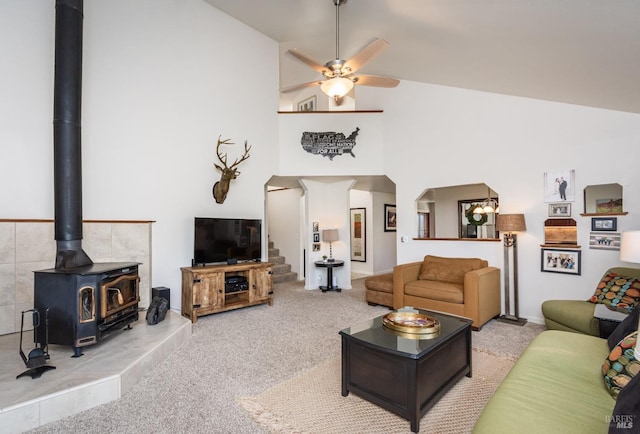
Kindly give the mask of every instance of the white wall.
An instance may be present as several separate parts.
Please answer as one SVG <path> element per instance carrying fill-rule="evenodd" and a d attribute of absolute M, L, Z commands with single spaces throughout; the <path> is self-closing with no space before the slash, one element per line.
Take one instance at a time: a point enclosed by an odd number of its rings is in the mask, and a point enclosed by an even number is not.
<path fill-rule="evenodd" d="M 278 44 L 199 0 L 109 0 L 84 0 L 83 127 L 84 219 L 130 219 L 153 220 L 153 286 L 171 287 L 172 307 L 180 307 L 181 280 L 180 267 L 191 265 L 194 216 L 264 218 L 264 184 L 277 169 L 273 157 L 277 144 L 278 71 Z M 0 163 L 0 201 L 0 218 L 53 218 L 52 109 L 55 2 L 4 0 L 0 6 L 0 47 L 4 60 L 0 75 L 0 145 L 2 152 Z M 225 204 L 217 205 L 210 192 L 220 173 L 214 168 L 216 139 L 221 135 L 239 144 L 225 147 L 231 161 L 240 155 L 244 139 L 252 146 L 251 157 L 240 165 L 241 176 L 232 182 Z"/>
<path fill-rule="evenodd" d="M 304 190 L 305 204 L 303 230 L 308 237 L 303 241 L 307 252 L 306 264 L 307 274 L 305 281 L 305 289 L 316 289 L 320 286 L 327 285 L 327 269 L 315 267 L 314 262 L 321 260 L 323 255 L 329 256 L 329 243 L 321 242 L 321 251 L 312 252 L 313 237 L 312 222 L 319 222 L 320 240 L 322 240 L 322 231 L 326 229 L 338 229 L 338 241 L 332 243 L 331 248 L 334 260 L 344 260 L 344 266 L 333 269 L 333 276 L 337 279 L 337 283 L 340 288 L 351 289 L 351 269 L 349 239 L 350 230 L 349 225 L 349 192 L 355 183 L 355 179 L 339 180 L 328 182 L 303 178 L 299 181 Z"/>
<path fill-rule="evenodd" d="M 304 191 L 300 188 L 293 188 L 270 191 L 267 195 L 267 225 L 269 240 L 274 242 L 274 247 L 280 250 L 280 256 L 285 256 L 287 264 L 291 265 L 291 271 L 298 273 L 298 280 L 303 280 L 303 275 L 301 265 L 302 250 L 301 233 L 301 198 Z"/>
<path fill-rule="evenodd" d="M 394 231 L 384 232 L 385 222 L 384 208 L 385 204 L 395 205 L 396 201 L 395 194 L 374 192 L 373 197 L 372 215 L 373 225 L 371 224 L 372 238 L 374 242 L 371 256 L 373 259 L 373 274 L 381 274 L 393 272 L 393 268 L 397 263 L 397 244 L 396 239 L 397 233 Z"/>
<path fill-rule="evenodd" d="M 312 114 L 308 113 L 298 114 L 281 114 L 278 119 L 279 123 L 279 144 L 278 171 L 281 176 L 316 176 L 341 175 L 345 176 L 366 175 L 382 175 L 384 168 L 384 113 L 324 113 Z M 354 155 L 345 154 L 331 158 L 306 152 L 301 145 L 302 132 L 333 132 L 342 133 L 347 137 L 358 128 L 360 129 L 356 139 L 356 144 L 352 151 Z"/>
<path fill-rule="evenodd" d="M 582 276 L 540 272 L 540 244 L 544 243 L 543 221 L 548 218 L 548 204 L 543 201 L 543 176 L 545 171 L 557 169 L 576 169 L 576 192 L 589 185 L 617 182 L 624 187 L 624 206 L 629 215 L 618 217 L 618 231 L 640 228 L 640 173 L 637 169 L 640 152 L 640 115 L 403 81 L 385 101 L 385 173 L 395 182 L 398 219 L 398 236 L 407 235 L 410 241 L 398 244 L 398 263 L 420 260 L 426 254 L 484 257 L 493 265 L 503 268 L 502 242 L 452 241 L 414 241 L 410 239 L 416 232 L 415 201 L 426 188 L 484 182 L 499 193 L 501 213 L 525 213 L 527 231 L 519 235 L 520 313 L 531 320 L 542 321 L 540 306 L 545 299 L 585 299 L 593 293 L 597 281 L 608 267 L 619 265 L 618 252 L 588 249 L 590 218 L 578 215 L 583 208 L 582 194 L 577 193 L 571 216 L 577 220 L 579 242 L 582 246 Z"/>

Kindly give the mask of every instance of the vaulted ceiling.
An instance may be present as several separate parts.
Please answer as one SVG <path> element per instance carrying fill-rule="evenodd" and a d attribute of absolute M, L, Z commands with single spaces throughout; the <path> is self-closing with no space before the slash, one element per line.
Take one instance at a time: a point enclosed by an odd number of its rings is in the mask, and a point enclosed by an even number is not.
<path fill-rule="evenodd" d="M 394 78 L 608 109 L 640 113 L 640 0 L 349 0 L 340 9 L 340 58 L 347 59 L 378 37 L 386 39 L 392 46 L 361 69 L 362 73 L 390 76 Z M 332 0 L 205 0 L 206 2 L 280 43 L 280 88 L 321 78 L 318 73 L 284 53 L 292 47 L 322 64 L 335 58 L 335 6 Z M 254 74 L 260 74 L 260 65 L 256 65 Z"/>

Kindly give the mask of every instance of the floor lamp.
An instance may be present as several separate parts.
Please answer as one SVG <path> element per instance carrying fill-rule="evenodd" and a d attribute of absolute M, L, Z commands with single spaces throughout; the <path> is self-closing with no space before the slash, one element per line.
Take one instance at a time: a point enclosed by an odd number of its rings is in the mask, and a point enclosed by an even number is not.
<path fill-rule="evenodd" d="M 514 232 L 520 232 L 526 230 L 524 214 L 497 214 L 496 219 L 496 230 L 504 234 L 504 288 L 505 314 L 498 317 L 498 321 L 508 323 L 519 325 L 524 325 L 528 320 L 519 317 L 518 285 L 517 262 L 517 236 Z M 513 279 L 514 313 L 512 314 L 510 299 L 510 259 L 509 250 L 512 249 L 513 267 Z"/>

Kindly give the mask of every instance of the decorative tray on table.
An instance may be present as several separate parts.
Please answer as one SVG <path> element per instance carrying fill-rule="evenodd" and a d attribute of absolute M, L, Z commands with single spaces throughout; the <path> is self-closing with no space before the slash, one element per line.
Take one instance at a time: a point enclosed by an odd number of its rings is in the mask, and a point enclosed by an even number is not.
<path fill-rule="evenodd" d="M 438 333 L 440 329 L 440 323 L 437 319 L 422 313 L 405 311 L 395 311 L 384 315 L 382 322 L 383 326 L 395 331 L 412 335 L 419 337 L 426 337 L 423 335 L 433 335 Z"/>

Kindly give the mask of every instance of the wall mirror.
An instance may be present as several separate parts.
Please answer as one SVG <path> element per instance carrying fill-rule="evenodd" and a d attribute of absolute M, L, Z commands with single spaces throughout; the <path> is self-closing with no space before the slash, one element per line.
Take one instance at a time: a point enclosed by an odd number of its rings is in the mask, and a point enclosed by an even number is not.
<path fill-rule="evenodd" d="M 616 183 L 609 184 L 591 185 L 584 188 L 584 214 L 624 214 L 623 207 L 623 189 L 621 185 Z"/>
<path fill-rule="evenodd" d="M 484 183 L 472 184 L 431 188 L 424 191 L 416 201 L 418 229 L 416 238 L 423 239 L 498 239 L 499 235 L 495 230 L 495 211 L 499 209 L 498 193 Z"/>

